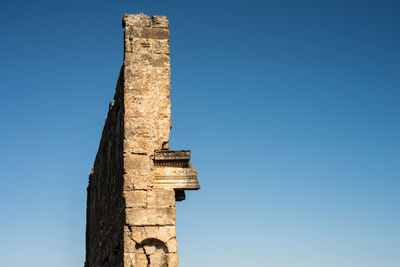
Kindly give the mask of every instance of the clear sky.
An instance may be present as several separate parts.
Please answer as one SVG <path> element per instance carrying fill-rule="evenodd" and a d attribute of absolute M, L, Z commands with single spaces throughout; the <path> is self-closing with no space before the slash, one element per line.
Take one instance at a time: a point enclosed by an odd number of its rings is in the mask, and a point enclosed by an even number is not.
<path fill-rule="evenodd" d="M 1 100 L 0 163 L 0 267 L 68 267 L 83 266 L 85 249 L 85 222 L 86 188 L 109 104 L 112 99 L 123 56 L 123 31 L 120 20 L 124 13 L 145 13 L 149 15 L 167 15 L 170 19 L 171 42 L 173 127 L 170 141 L 171 149 L 192 149 L 192 163 L 197 167 L 202 190 L 187 193 L 187 200 L 177 204 L 177 227 L 180 262 L 182 267 L 400 267 L 400 1 L 248 1 L 39 1 L 0 0 L 0 96 Z"/>

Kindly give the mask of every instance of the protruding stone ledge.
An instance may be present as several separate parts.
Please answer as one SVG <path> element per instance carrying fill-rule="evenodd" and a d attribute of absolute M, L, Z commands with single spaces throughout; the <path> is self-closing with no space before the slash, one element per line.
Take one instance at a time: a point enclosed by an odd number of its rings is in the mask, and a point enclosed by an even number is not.
<path fill-rule="evenodd" d="M 187 166 L 190 160 L 191 156 L 191 151 L 189 150 L 181 150 L 177 151 L 171 150 L 158 150 L 154 151 L 154 162 L 156 166 Z"/>
<path fill-rule="evenodd" d="M 153 171 L 155 179 L 153 184 L 154 188 L 176 189 L 181 190 L 196 190 L 201 189 L 197 177 L 197 172 L 190 164 L 189 167 L 177 166 L 178 167 L 170 166 L 155 166 Z"/>
<path fill-rule="evenodd" d="M 175 196 L 176 201 L 184 200 L 185 198 L 181 191 L 184 190 L 198 190 L 200 187 L 197 177 L 197 172 L 190 163 L 191 151 L 187 150 L 174 151 L 172 150 L 156 150 L 154 153 L 154 166 L 153 170 L 154 180 L 153 184 L 154 188 L 174 189 L 179 191 Z"/>

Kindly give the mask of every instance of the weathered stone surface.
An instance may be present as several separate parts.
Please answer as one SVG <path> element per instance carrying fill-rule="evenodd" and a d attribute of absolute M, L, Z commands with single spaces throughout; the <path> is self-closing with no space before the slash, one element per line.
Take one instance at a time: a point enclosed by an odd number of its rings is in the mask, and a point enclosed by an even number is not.
<path fill-rule="evenodd" d="M 148 265 L 148 261 L 147 257 L 145 253 L 137 253 L 133 254 L 135 255 L 135 262 L 133 266 L 140 266 L 147 267 Z"/>
<path fill-rule="evenodd" d="M 127 208 L 138 207 L 146 207 L 147 203 L 147 191 L 143 190 L 133 190 L 131 191 L 124 191 L 123 195 L 124 194 L 126 206 Z"/>
<path fill-rule="evenodd" d="M 120 73 L 114 98 L 110 105 L 94 166 L 89 178 L 87 205 L 86 254 L 85 267 L 113 266 L 130 267 L 178 267 L 176 232 L 175 189 L 181 188 L 183 183 L 188 189 L 198 189 L 197 173 L 189 162 L 186 154 L 191 152 L 178 152 L 171 161 L 172 153 L 166 151 L 169 147 L 169 137 L 171 125 L 171 101 L 169 39 L 169 22 L 167 17 L 157 16 L 149 17 L 143 14 L 123 15 L 122 24 L 125 30 L 124 37 L 124 61 Z M 169 164 L 156 164 L 155 153 L 160 150 L 169 155 L 163 158 Z M 185 179 L 173 185 L 167 181 Z M 179 161 L 176 167 L 172 161 Z"/>
<path fill-rule="evenodd" d="M 123 189 L 128 191 L 133 190 L 145 190 L 149 189 L 149 187 L 153 182 L 154 178 L 151 174 L 146 175 L 146 173 L 139 170 L 134 170 L 136 171 L 132 171 L 129 173 L 125 174 L 124 179 L 124 185 Z"/>
<path fill-rule="evenodd" d="M 189 166 L 155 166 L 152 168 L 154 177 L 155 177 L 153 184 L 154 188 L 174 189 L 187 190 L 196 190 L 200 188 L 199 183 L 197 179 L 197 172 L 189 163 Z"/>
<path fill-rule="evenodd" d="M 140 27 L 149 27 L 151 23 L 151 20 L 147 15 L 143 14 L 137 14 L 133 15 L 125 14 L 122 19 L 122 26 L 125 27 L 133 26 Z"/>
<path fill-rule="evenodd" d="M 168 250 L 168 252 L 171 252 L 176 253 L 177 251 L 177 240 L 174 238 L 171 239 L 166 242 L 166 246 Z"/>
<path fill-rule="evenodd" d="M 161 77 L 157 76 L 163 72 L 167 75 L 165 78 L 169 77 L 168 72 L 169 74 L 169 70 L 170 64 L 169 66 L 170 59 L 169 55 L 165 54 L 160 54 L 138 53 L 127 53 L 125 60 L 125 65 L 134 65 L 129 68 L 136 71 L 142 67 L 146 67 L 149 71 L 156 71 L 153 73 L 149 73 L 149 79 Z M 136 83 L 138 81 L 135 79 Z"/>
<path fill-rule="evenodd" d="M 160 226 L 145 226 L 143 227 L 146 234 L 146 239 L 152 238 L 156 238 L 157 240 L 156 236 L 157 237 Z M 143 242 L 143 241 L 144 240 L 140 241 Z"/>
<path fill-rule="evenodd" d="M 153 27 L 168 28 L 169 26 L 169 21 L 167 17 L 163 16 L 153 16 L 152 19 L 152 25 Z"/>
<path fill-rule="evenodd" d="M 175 225 L 175 208 L 130 208 L 126 210 L 126 220 L 127 224 L 137 226 L 142 225 Z"/>
<path fill-rule="evenodd" d="M 118 266 L 122 261 L 123 257 L 122 238 L 123 238 L 122 227 L 125 221 L 124 208 L 124 201 L 122 189 L 124 184 L 123 146 L 124 135 L 122 126 L 124 117 L 123 110 L 123 72 L 121 71 L 117 85 L 114 103 L 110 105 L 102 136 L 92 172 L 89 176 L 89 185 L 87 189 L 87 213 L 86 236 L 86 266 Z"/>
<path fill-rule="evenodd" d="M 130 226 L 130 225 L 124 227 L 124 234 L 125 242 L 131 241 L 131 243 L 135 245 L 140 243 L 147 238 L 147 235 L 143 226 Z"/>
<path fill-rule="evenodd" d="M 157 239 L 165 243 L 174 238 L 176 238 L 176 230 L 175 226 L 168 226 L 162 225 L 164 226 L 124 226 L 124 236 L 126 244 L 130 239 L 134 243 L 138 244 L 142 242 L 146 239 L 153 238 Z"/>
<path fill-rule="evenodd" d="M 188 167 L 188 165 L 190 160 L 191 154 L 190 150 L 182 150 L 178 151 L 168 150 L 157 150 L 159 151 L 154 151 L 154 164 L 157 166 L 181 166 Z"/>
<path fill-rule="evenodd" d="M 145 53 L 164 54 L 169 55 L 169 41 L 166 39 L 158 39 L 136 38 L 132 38 L 126 37 L 124 41 L 125 43 L 125 51 L 128 52 L 141 53 Z"/>
<path fill-rule="evenodd" d="M 124 252 L 127 253 L 134 253 L 137 249 L 137 244 L 140 242 L 136 242 L 136 240 L 132 237 L 132 233 L 126 232 L 124 234 L 124 242 L 123 240 L 124 248 Z M 139 229 L 134 229 L 137 230 Z M 138 234 L 137 232 L 136 235 Z"/>
<path fill-rule="evenodd" d="M 164 242 L 166 242 L 172 238 L 175 238 L 176 236 L 176 228 L 173 226 L 160 226 L 158 231 L 157 236 L 156 238 Z"/>
<path fill-rule="evenodd" d="M 124 166 L 126 171 L 135 170 L 149 170 L 151 166 L 150 167 L 151 162 L 146 155 L 138 155 L 134 154 L 126 157 L 125 158 Z"/>
<path fill-rule="evenodd" d="M 168 267 L 178 267 L 178 255 L 175 253 L 168 253 Z"/>
<path fill-rule="evenodd" d="M 155 189 L 147 191 L 147 207 L 151 208 L 154 207 L 158 207 L 162 208 L 173 207 L 175 206 L 175 199 L 174 190 L 170 189 Z"/>
<path fill-rule="evenodd" d="M 163 39 L 168 40 L 169 38 L 169 31 L 168 29 L 153 27 L 149 28 L 147 27 L 133 26 L 129 26 L 125 28 L 125 38 L 132 39 L 138 38 L 151 39 Z"/>

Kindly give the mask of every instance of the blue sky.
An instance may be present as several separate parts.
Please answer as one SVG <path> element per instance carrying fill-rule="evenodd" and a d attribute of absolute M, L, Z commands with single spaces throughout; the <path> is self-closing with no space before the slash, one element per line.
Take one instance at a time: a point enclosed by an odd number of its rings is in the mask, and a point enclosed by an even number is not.
<path fill-rule="evenodd" d="M 112 98 L 123 56 L 121 18 L 124 13 L 145 13 L 149 15 L 167 15 L 170 19 L 171 42 L 173 127 L 170 140 L 171 149 L 192 149 L 192 163 L 198 170 L 202 190 L 187 193 L 187 200 L 177 204 L 177 225 L 180 262 L 182 267 L 259 267 L 400 267 L 400 22 L 398 1 L 74 1 L 38 1 L 0 0 L 0 97 L 2 101 L 2 119 L 0 135 L 0 205 L 1 209 L 0 232 L 0 266 L 61 267 L 84 266 L 85 210 L 87 178 L 94 160 L 109 102 Z"/>

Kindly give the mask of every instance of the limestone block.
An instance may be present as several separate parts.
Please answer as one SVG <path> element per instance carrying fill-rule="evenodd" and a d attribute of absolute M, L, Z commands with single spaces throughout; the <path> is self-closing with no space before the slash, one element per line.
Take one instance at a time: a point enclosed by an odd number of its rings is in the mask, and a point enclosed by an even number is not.
<path fill-rule="evenodd" d="M 160 226 L 157 235 L 157 239 L 162 240 L 160 241 L 166 242 L 172 238 L 175 238 L 176 236 L 176 227 L 174 226 Z"/>
<path fill-rule="evenodd" d="M 124 191 L 123 195 L 124 195 L 126 206 L 127 208 L 138 207 L 146 207 L 147 203 L 147 192 L 144 190 L 134 190 L 132 191 Z"/>
<path fill-rule="evenodd" d="M 132 237 L 132 233 L 124 233 L 124 252 L 132 252 L 132 253 L 136 251 L 136 247 L 137 243 Z"/>
<path fill-rule="evenodd" d="M 126 218 L 127 224 L 135 226 L 144 225 L 175 225 L 175 208 L 128 208 L 126 211 Z"/>
<path fill-rule="evenodd" d="M 168 133 L 170 129 L 168 127 L 170 122 L 170 104 L 161 98 L 162 99 L 154 99 L 148 103 L 135 108 L 128 108 L 125 110 L 126 120 L 125 119 L 126 125 L 131 130 L 126 132 L 130 136 L 147 135 L 145 134 L 154 136 L 158 132 L 160 131 Z M 138 102 L 142 101 L 146 101 L 146 96 L 138 96 L 134 97 L 129 94 L 127 98 Z M 168 128 L 157 129 L 151 129 L 150 126 L 152 125 L 159 125 Z M 147 109 L 149 104 L 158 105 L 158 106 L 151 109 L 152 110 Z M 126 142 L 133 142 L 136 140 L 131 140 L 126 137 Z M 147 121 L 143 121 L 143 117 L 147 117 Z"/>
<path fill-rule="evenodd" d="M 148 262 L 147 257 L 145 253 L 137 253 L 139 252 L 135 253 L 135 262 L 134 266 L 137 267 L 146 267 L 148 266 Z"/>
<path fill-rule="evenodd" d="M 141 155 L 125 153 L 124 164 L 124 169 L 127 171 L 141 169 L 149 169 L 151 165 L 151 160 L 145 155 Z"/>
<path fill-rule="evenodd" d="M 157 118 L 153 111 L 153 115 L 147 117 L 147 122 L 142 124 L 141 120 L 134 117 L 126 118 L 125 123 L 125 140 L 124 144 L 125 152 L 132 151 L 135 153 L 148 154 L 154 153 L 154 150 L 161 149 L 163 144 L 164 143 L 168 142 L 170 129 L 170 116 L 166 116 L 163 118 Z M 147 163 L 151 164 L 151 159 L 147 157 Z M 144 111 L 138 111 L 141 112 L 146 112 Z"/>
<path fill-rule="evenodd" d="M 147 191 L 147 207 L 151 208 L 154 207 L 165 208 L 170 207 L 174 207 L 175 205 L 175 194 L 174 190 L 170 189 L 155 189 Z"/>
<path fill-rule="evenodd" d="M 168 253 L 168 267 L 178 267 L 178 255 L 175 253 Z"/>
<path fill-rule="evenodd" d="M 130 170 L 129 173 L 124 174 L 124 190 L 127 191 L 136 190 L 147 190 L 153 183 L 154 177 L 149 175 L 149 176 L 143 175 L 141 174 L 146 172 L 142 170 Z"/>
<path fill-rule="evenodd" d="M 143 227 L 146 234 L 146 238 L 155 238 L 157 239 L 159 228 L 159 226 L 145 226 Z"/>
<path fill-rule="evenodd" d="M 135 264 L 135 254 L 133 253 L 125 252 L 124 255 L 124 264 L 123 266 L 131 267 L 134 266 L 138 266 L 136 265 Z"/>
<path fill-rule="evenodd" d="M 169 27 L 169 21 L 167 17 L 165 16 L 152 16 L 152 27 L 167 28 Z"/>
<path fill-rule="evenodd" d="M 165 54 L 169 55 L 169 41 L 166 39 L 157 39 L 137 38 L 139 37 L 131 38 L 133 37 L 126 36 L 124 40 L 125 48 L 125 52 L 143 53 L 156 54 Z"/>
<path fill-rule="evenodd" d="M 143 65 L 141 70 L 136 67 L 129 67 L 125 68 L 124 72 L 125 78 L 125 91 L 131 92 L 135 93 L 135 96 L 148 96 L 147 99 L 151 100 L 154 98 L 163 98 L 169 97 L 169 91 L 166 91 L 166 95 L 160 95 L 154 94 L 158 87 L 161 86 L 166 87 L 170 85 L 165 81 L 170 79 L 170 70 L 169 66 L 159 67 L 155 67 L 151 64 L 158 65 L 160 61 L 155 62 L 146 63 L 150 65 Z M 132 107 L 136 107 L 133 104 Z"/>
<path fill-rule="evenodd" d="M 176 238 L 171 238 L 173 239 L 168 240 L 166 244 L 166 246 L 168 250 L 168 252 L 171 252 L 176 253 L 177 251 L 177 242 Z"/>
<path fill-rule="evenodd" d="M 153 68 L 149 70 L 149 72 L 154 70 L 154 68 L 168 68 L 166 69 L 169 73 L 170 63 L 170 56 L 167 54 L 160 54 L 138 53 L 126 53 L 124 62 L 125 66 L 133 66 L 133 68 L 140 69 L 143 71 L 146 69 L 140 68 L 141 67 L 149 66 Z M 156 74 L 158 73 L 154 73 L 152 74 Z"/>
<path fill-rule="evenodd" d="M 151 252 L 147 254 L 149 264 L 146 266 L 151 267 L 167 267 L 168 265 L 168 256 L 165 252 L 160 249 L 155 249 L 153 252 L 153 249 L 148 252 Z"/>
<path fill-rule="evenodd" d="M 142 28 L 140 32 L 139 30 L 140 38 L 155 39 L 163 39 L 168 40 L 169 38 L 169 31 L 168 29 L 160 28 Z"/>
<path fill-rule="evenodd" d="M 130 151 L 134 151 L 137 153 L 150 153 L 156 149 L 161 148 L 163 143 L 167 142 L 168 138 L 167 137 L 167 132 L 156 131 L 155 133 L 151 134 L 151 132 L 145 129 L 140 133 L 132 133 L 127 136 L 134 138 L 135 142 L 125 142 L 125 148 Z M 140 173 L 140 175 L 146 175 L 150 174 L 148 170 L 143 170 L 137 169 L 135 170 L 129 170 L 135 172 Z M 155 135 L 157 135 L 161 138 L 155 139 Z"/>
<path fill-rule="evenodd" d="M 136 250 L 136 245 L 141 243 L 147 239 L 157 239 L 167 244 L 170 240 L 175 239 L 176 241 L 176 227 L 174 226 L 124 226 L 124 243 L 128 250 L 132 252 Z M 169 243 L 169 246 L 173 245 L 173 241 Z M 170 247 L 169 250 L 175 250 Z"/>
<path fill-rule="evenodd" d="M 168 40 L 169 38 L 169 30 L 164 28 L 148 27 L 144 27 L 126 26 L 125 29 L 125 38 L 131 39 L 131 40 L 136 38 L 153 39 L 163 39 Z"/>
<path fill-rule="evenodd" d="M 170 240 L 176 238 L 176 230 L 175 226 L 132 226 L 128 227 L 130 228 L 126 227 L 125 234 L 126 238 L 132 242 L 141 243 L 143 240 L 151 238 L 157 239 L 165 243 L 166 243 Z"/>
<path fill-rule="evenodd" d="M 133 244 L 133 250 L 129 250 L 132 251 L 136 250 L 135 249 L 135 245 L 140 243 L 147 238 L 147 235 L 144 227 L 142 226 L 128 226 L 130 227 L 125 226 L 124 231 L 124 239 L 127 243 L 128 244 Z"/>
<path fill-rule="evenodd" d="M 122 19 L 122 26 L 125 27 L 129 26 L 140 27 L 150 27 L 150 26 L 152 22 L 149 16 L 148 16 L 144 14 L 125 14 Z"/>

